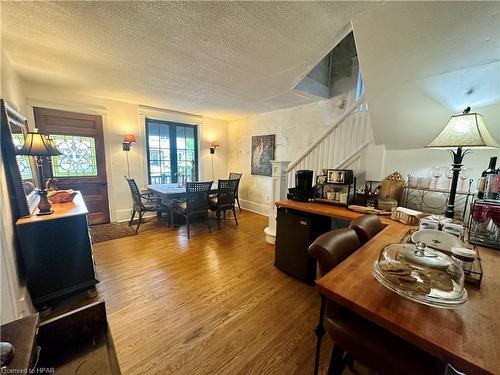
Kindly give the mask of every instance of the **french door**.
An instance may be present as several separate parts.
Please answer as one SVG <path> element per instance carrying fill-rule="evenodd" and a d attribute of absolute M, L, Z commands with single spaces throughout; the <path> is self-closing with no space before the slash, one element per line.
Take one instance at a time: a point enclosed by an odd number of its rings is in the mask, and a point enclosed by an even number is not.
<path fill-rule="evenodd" d="M 51 172 L 57 183 L 59 189 L 71 189 L 81 191 L 89 212 L 88 216 L 89 224 L 98 224 L 110 222 L 104 143 L 102 121 L 101 116 L 34 107 L 34 111 L 36 127 L 42 132 L 50 135 L 62 155 L 52 157 Z"/>
<path fill-rule="evenodd" d="M 181 178 L 188 182 L 198 180 L 198 167 L 197 127 L 193 125 L 150 119 L 146 118 L 146 129 L 148 172 L 148 182 L 151 184 L 161 184 L 178 182 Z"/>

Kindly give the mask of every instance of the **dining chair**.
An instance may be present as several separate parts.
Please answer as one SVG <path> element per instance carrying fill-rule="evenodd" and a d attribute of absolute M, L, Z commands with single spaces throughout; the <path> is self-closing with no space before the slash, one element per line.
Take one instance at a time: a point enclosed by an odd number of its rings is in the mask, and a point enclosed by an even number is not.
<path fill-rule="evenodd" d="M 349 310 L 343 306 L 321 296 L 321 303 L 319 323 L 315 330 L 317 337 L 314 374 L 318 372 L 321 340 L 324 333 L 324 321 L 326 317 L 326 330 L 334 342 L 327 374 L 341 374 L 346 366 L 352 367 L 355 360 L 382 374 L 406 374 L 410 375 L 425 374 L 444 374 L 445 364 L 438 359 L 419 348 Z M 324 276 L 360 247 L 361 243 L 356 232 L 350 228 L 343 228 L 328 232 L 318 237 L 310 246 L 308 250 L 310 256 L 317 261 L 320 275 Z"/>
<path fill-rule="evenodd" d="M 241 213 L 241 208 L 239 200 L 239 185 L 242 175 L 242 173 L 240 173 L 230 172 L 229 177 L 230 180 L 237 180 L 237 182 L 235 198 L 237 202 L 239 210 Z"/>
<path fill-rule="evenodd" d="M 205 219 L 210 234 L 211 230 L 208 219 L 209 201 L 209 195 L 213 181 L 207 182 L 186 182 L 186 196 L 185 200 L 173 200 L 173 203 L 171 213 L 171 218 L 172 228 L 174 228 L 174 213 L 185 218 L 187 227 L 187 232 L 188 240 L 190 237 L 190 225 L 193 218 L 198 218 Z"/>
<path fill-rule="evenodd" d="M 367 242 L 382 230 L 386 227 L 380 220 L 378 216 L 374 214 L 360 216 L 350 222 L 349 228 L 353 229 L 357 234 L 361 244 L 365 244 Z"/>
<path fill-rule="evenodd" d="M 143 216 L 146 212 L 156 212 L 157 214 L 161 214 L 161 212 L 167 212 L 169 209 L 169 207 L 163 204 L 160 198 L 153 197 L 151 194 L 143 194 L 139 189 L 134 179 L 124 176 L 129 186 L 133 202 L 132 213 L 131 217 L 129 221 L 129 226 L 131 226 L 135 216 L 137 212 L 139 216 L 138 222 L 135 233 L 138 233 L 139 228 L 142 222 Z"/>
<path fill-rule="evenodd" d="M 236 226 L 238 226 L 238 224 L 235 207 L 235 198 L 238 186 L 239 180 L 233 179 L 229 179 L 227 180 L 218 180 L 218 187 L 217 194 L 210 198 L 209 205 L 210 210 L 216 212 L 218 227 L 220 230 L 220 215 L 222 211 L 225 219 L 227 210 L 232 210 Z"/>

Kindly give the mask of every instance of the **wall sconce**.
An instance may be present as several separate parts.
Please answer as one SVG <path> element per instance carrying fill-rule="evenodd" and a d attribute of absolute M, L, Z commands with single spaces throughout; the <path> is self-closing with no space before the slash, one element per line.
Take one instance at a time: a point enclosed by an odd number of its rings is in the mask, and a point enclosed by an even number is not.
<path fill-rule="evenodd" d="M 123 142 L 122 147 L 123 145 L 123 151 L 130 151 L 130 148 L 132 144 L 136 143 L 136 140 L 134 135 L 131 135 L 129 134 L 124 136 Z"/>
<path fill-rule="evenodd" d="M 211 145 L 210 148 L 210 154 L 213 154 L 211 155 L 215 154 L 215 150 L 221 146 L 217 143 L 215 143 Z"/>
<path fill-rule="evenodd" d="M 213 182 L 215 180 L 214 175 L 214 158 L 215 150 L 221 146 L 217 143 L 212 143 L 210 147 L 211 160 L 212 178 Z"/>
<path fill-rule="evenodd" d="M 136 140 L 134 135 L 128 134 L 123 136 L 124 137 L 122 145 L 123 151 L 126 151 L 127 169 L 127 177 L 130 178 L 129 156 L 128 153 L 130 150 L 132 144 L 136 143 Z"/>

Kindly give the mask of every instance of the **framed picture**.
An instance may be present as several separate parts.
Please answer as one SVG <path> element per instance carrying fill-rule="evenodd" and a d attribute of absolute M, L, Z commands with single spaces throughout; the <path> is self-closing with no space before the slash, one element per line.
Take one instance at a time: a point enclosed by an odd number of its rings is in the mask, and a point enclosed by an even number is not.
<path fill-rule="evenodd" d="M 274 157 L 275 135 L 252 136 L 251 155 L 251 174 L 253 175 L 272 176 L 272 166 L 270 162 Z"/>

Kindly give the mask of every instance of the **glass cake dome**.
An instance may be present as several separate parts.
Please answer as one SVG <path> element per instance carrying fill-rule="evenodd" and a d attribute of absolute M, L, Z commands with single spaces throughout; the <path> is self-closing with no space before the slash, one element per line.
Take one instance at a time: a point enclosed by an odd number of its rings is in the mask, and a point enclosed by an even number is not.
<path fill-rule="evenodd" d="M 431 306 L 443 308 L 456 308 L 463 304 L 467 301 L 467 293 L 464 287 L 464 274 L 460 263 L 443 253 L 427 247 L 425 243 L 420 242 L 416 244 L 408 243 L 396 243 L 385 246 L 380 253 L 379 258 L 374 264 L 373 273 L 376 279 L 386 287 L 404 297 L 417 302 Z"/>

